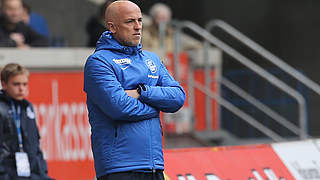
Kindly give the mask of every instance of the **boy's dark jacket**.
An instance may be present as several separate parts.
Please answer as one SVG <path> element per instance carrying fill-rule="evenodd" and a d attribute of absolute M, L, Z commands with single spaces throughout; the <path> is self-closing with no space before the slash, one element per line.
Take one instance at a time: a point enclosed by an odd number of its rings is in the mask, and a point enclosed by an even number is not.
<path fill-rule="evenodd" d="M 10 180 L 15 179 L 16 173 L 15 156 L 15 152 L 19 151 L 18 135 L 16 126 L 13 118 L 13 114 L 11 108 L 11 101 L 13 101 L 17 107 L 19 104 L 21 108 L 21 126 L 23 141 L 23 147 L 24 151 L 28 154 L 28 158 L 30 163 L 31 173 L 31 179 L 39 179 L 43 180 L 50 179 L 47 175 L 47 166 L 46 162 L 43 157 L 39 142 L 40 137 L 36 123 L 35 118 L 35 114 L 31 103 L 26 100 L 19 101 L 15 101 L 6 95 L 2 89 L 0 92 L 0 180 Z"/>

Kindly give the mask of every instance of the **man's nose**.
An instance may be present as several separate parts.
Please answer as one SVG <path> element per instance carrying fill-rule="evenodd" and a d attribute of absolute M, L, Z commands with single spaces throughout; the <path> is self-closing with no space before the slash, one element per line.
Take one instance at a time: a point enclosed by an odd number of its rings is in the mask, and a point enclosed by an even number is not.
<path fill-rule="evenodd" d="M 138 30 L 142 29 L 142 23 L 138 21 L 137 20 L 134 27 L 137 31 Z"/>

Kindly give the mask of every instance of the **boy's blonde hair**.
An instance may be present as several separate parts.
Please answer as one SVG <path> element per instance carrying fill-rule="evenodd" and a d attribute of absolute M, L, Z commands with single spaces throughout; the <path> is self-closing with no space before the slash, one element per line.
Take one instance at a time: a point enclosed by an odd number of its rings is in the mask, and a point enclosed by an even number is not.
<path fill-rule="evenodd" d="M 8 64 L 2 69 L 1 74 L 1 81 L 4 81 L 2 82 L 7 83 L 11 77 L 15 76 L 19 74 L 24 74 L 28 76 L 29 76 L 29 72 L 26 68 L 21 65 L 14 63 L 10 63 Z"/>

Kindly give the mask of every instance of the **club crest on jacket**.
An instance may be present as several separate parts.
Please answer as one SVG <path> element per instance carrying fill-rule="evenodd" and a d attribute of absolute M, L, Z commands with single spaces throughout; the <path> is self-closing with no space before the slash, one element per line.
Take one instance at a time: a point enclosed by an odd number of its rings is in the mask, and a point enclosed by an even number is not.
<path fill-rule="evenodd" d="M 150 59 L 147 59 L 145 62 L 148 67 L 152 73 L 155 73 L 157 70 L 155 63 Z"/>
<path fill-rule="evenodd" d="M 27 115 L 30 119 L 34 119 L 35 118 L 35 114 L 30 106 L 28 106 L 26 110 L 27 114 Z"/>

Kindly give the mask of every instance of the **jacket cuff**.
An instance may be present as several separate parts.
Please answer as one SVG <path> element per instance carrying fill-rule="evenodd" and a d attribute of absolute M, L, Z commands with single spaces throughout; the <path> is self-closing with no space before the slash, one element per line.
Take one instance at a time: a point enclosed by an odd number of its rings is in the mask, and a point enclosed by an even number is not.
<path fill-rule="evenodd" d="M 139 100 L 141 100 L 143 102 L 147 100 L 148 98 L 148 90 L 150 90 L 150 87 L 146 85 L 140 84 L 138 86 L 138 91 L 140 95 Z"/>

